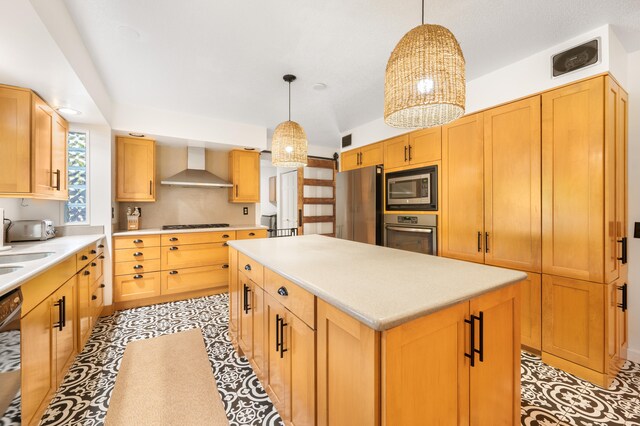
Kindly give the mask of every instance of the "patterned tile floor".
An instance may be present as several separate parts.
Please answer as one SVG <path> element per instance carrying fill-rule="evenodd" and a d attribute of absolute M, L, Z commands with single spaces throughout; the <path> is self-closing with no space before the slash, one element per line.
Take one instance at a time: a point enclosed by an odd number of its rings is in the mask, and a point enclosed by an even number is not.
<path fill-rule="evenodd" d="M 182 331 L 197 327 L 202 329 L 215 378 L 231 425 L 279 425 L 281 420 L 245 359 L 237 356 L 228 339 L 228 294 L 220 295 L 122 311 L 101 319 L 95 328 L 90 339 L 70 369 L 44 416 L 41 425 L 45 426 L 64 425 L 76 425 L 91 426 L 104 424 L 110 397 L 125 348 L 128 342 Z M 577 426 L 640 425 L 640 365 L 628 361 L 610 390 L 604 390 L 545 364 L 537 357 L 523 352 L 521 365 L 522 377 L 522 425 L 533 426 L 570 425 Z M 0 426 L 17 424 L 5 418 L 0 420 Z"/>

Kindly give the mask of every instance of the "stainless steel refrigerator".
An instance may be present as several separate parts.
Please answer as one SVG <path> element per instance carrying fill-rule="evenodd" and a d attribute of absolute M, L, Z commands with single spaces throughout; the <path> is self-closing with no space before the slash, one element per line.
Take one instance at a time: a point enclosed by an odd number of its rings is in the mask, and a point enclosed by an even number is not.
<path fill-rule="evenodd" d="M 338 173 L 336 180 L 336 237 L 349 240 L 379 245 L 383 244 L 382 232 L 383 208 L 382 190 L 383 180 L 382 166 L 372 166 L 365 168 Z"/>

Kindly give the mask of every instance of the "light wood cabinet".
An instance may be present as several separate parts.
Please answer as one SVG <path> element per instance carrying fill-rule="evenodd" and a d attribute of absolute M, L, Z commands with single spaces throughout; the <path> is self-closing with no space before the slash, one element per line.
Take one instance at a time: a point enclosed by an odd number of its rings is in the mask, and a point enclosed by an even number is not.
<path fill-rule="evenodd" d="M 233 187 L 229 189 L 229 201 L 236 203 L 256 203 L 260 202 L 260 153 L 255 151 L 237 150 L 232 150 L 229 154 L 229 176 Z"/>
<path fill-rule="evenodd" d="M 240 240 L 244 239 L 248 239 L 267 238 L 267 229 L 255 229 L 253 230 L 242 230 L 236 231 L 236 239 Z"/>
<path fill-rule="evenodd" d="M 228 273 L 228 264 L 223 265 L 192 267 L 161 272 L 161 295 L 173 294 L 219 287 L 227 291 Z"/>
<path fill-rule="evenodd" d="M 281 336 L 281 328 L 280 323 L 286 319 L 286 310 L 281 304 L 274 300 L 271 296 L 267 295 L 264 299 L 265 328 L 264 332 L 265 362 L 265 378 L 263 383 L 265 390 L 284 421 L 287 422 L 286 414 L 287 404 L 287 381 L 289 380 L 288 361 L 288 354 L 285 360 L 285 352 L 280 352 Z"/>
<path fill-rule="evenodd" d="M 386 170 L 412 165 L 418 165 L 437 161 L 441 159 L 441 127 L 435 127 L 412 132 L 384 141 L 384 165 Z"/>
<path fill-rule="evenodd" d="M 91 288 L 93 281 L 93 277 L 89 266 L 87 266 L 77 273 L 77 304 L 78 326 L 78 348 L 81 349 L 89 338 L 91 327 Z"/>
<path fill-rule="evenodd" d="M 150 272 L 152 273 L 130 275 L 116 276 L 114 282 L 114 302 L 123 302 L 154 297 L 160 295 L 160 272 Z"/>
<path fill-rule="evenodd" d="M 523 346 L 538 353 L 541 351 L 542 333 L 541 323 L 542 319 L 542 279 L 541 274 L 527 272 L 527 279 L 521 282 L 521 342 Z"/>
<path fill-rule="evenodd" d="M 483 140 L 483 114 L 475 114 L 460 119 L 442 128 L 442 195 L 440 203 L 442 215 L 441 240 L 441 252 L 442 256 L 484 263 L 484 216 L 483 189 L 484 185 Z"/>
<path fill-rule="evenodd" d="M 382 142 L 378 143 L 368 145 L 348 151 L 343 152 L 341 156 L 341 171 L 346 171 L 359 168 L 367 167 L 384 163 L 384 146 Z"/>
<path fill-rule="evenodd" d="M 230 247 L 229 252 L 229 337 L 235 349 L 238 350 L 237 339 L 239 323 L 241 294 L 240 291 L 240 285 L 238 279 L 238 251 Z"/>
<path fill-rule="evenodd" d="M 228 260 L 228 247 L 223 243 L 208 243 L 204 244 L 195 244 L 176 246 L 166 246 L 161 248 L 161 270 L 167 270 L 204 266 L 212 266 L 218 264 L 226 264 Z"/>
<path fill-rule="evenodd" d="M 66 152 L 68 124 L 62 117 L 34 93 L 26 89 L 0 85 L 0 132 L 3 136 L 0 145 L 3 155 L 0 161 L 0 196 L 37 198 L 63 200 L 68 199 L 67 182 L 67 165 Z"/>
<path fill-rule="evenodd" d="M 156 201 L 156 190 L 155 185 L 156 181 L 155 140 L 139 138 L 116 137 L 116 201 L 137 202 L 152 202 Z"/>
<path fill-rule="evenodd" d="M 62 381 L 67 369 L 71 364 L 74 359 L 77 352 L 76 311 L 77 307 L 76 294 L 77 296 L 76 281 L 75 276 L 68 281 L 53 295 L 52 316 L 53 320 L 52 324 L 53 330 L 53 343 L 55 350 L 54 362 L 56 377 L 56 388 Z"/>
<path fill-rule="evenodd" d="M 250 362 L 256 374 L 260 380 L 264 380 L 265 376 L 265 364 L 264 347 L 265 339 L 264 332 L 265 328 L 264 301 L 264 292 L 262 288 L 252 281 L 243 273 L 238 272 L 238 285 L 240 289 L 240 304 L 239 308 L 240 312 L 238 324 L 239 331 L 238 336 L 238 343 L 243 352 Z"/>

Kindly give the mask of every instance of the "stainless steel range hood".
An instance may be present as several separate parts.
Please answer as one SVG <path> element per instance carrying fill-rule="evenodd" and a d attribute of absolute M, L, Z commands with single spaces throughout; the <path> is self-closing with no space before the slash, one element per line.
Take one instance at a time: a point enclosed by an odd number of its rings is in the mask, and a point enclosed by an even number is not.
<path fill-rule="evenodd" d="M 187 187 L 203 187 L 222 188 L 233 187 L 233 185 L 225 180 L 205 170 L 205 149 L 200 147 L 188 147 L 188 152 L 187 169 L 161 181 L 161 184 L 168 185 L 173 185 Z"/>

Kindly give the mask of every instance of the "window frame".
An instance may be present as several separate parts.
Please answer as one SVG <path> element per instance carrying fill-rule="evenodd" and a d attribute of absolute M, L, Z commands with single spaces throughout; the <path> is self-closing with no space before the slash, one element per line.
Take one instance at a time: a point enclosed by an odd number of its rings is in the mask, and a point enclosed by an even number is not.
<path fill-rule="evenodd" d="M 68 199 L 61 204 L 61 218 L 64 226 L 85 226 L 90 225 L 91 202 L 90 195 L 91 190 L 90 167 L 90 131 L 85 129 L 69 129 L 67 134 L 74 133 L 81 133 L 86 135 L 85 149 L 86 161 L 85 169 L 86 171 L 86 219 L 82 222 L 67 222 L 67 218 L 65 212 Z M 69 157 L 68 134 L 67 136 L 67 147 L 66 151 L 67 171 L 67 189 L 69 189 L 69 167 L 68 165 Z"/>

